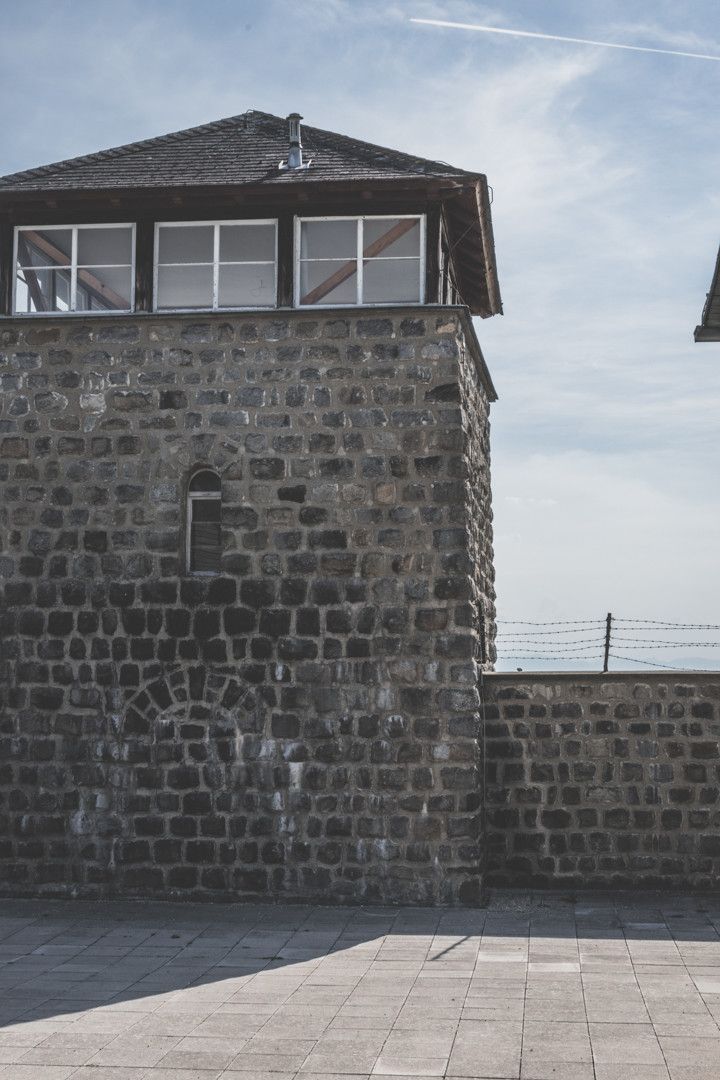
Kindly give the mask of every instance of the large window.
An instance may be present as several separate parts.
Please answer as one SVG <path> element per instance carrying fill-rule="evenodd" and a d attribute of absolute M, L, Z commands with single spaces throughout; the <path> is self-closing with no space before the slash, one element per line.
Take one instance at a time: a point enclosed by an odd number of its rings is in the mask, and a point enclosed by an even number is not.
<path fill-rule="evenodd" d="M 155 254 L 155 310 L 233 309 L 274 307 L 276 303 L 276 222 L 272 220 L 235 222 L 160 223 L 156 227 Z"/>
<path fill-rule="evenodd" d="M 99 225 L 22 227 L 15 230 L 16 262 L 16 276 L 13 311 L 18 314 L 131 311 L 133 307 L 134 259 L 134 225 Z"/>
<path fill-rule="evenodd" d="M 192 573 L 205 574 L 216 574 L 220 572 L 222 548 L 221 539 L 222 518 L 221 483 L 219 475 L 211 469 L 200 469 L 193 474 L 188 485 L 187 504 L 187 522 L 186 526 L 187 546 L 186 554 L 188 571 Z"/>
<path fill-rule="evenodd" d="M 316 218 L 298 219 L 296 238 L 297 265 L 295 279 L 295 306 L 315 305 L 333 306 L 423 302 L 424 250 L 424 218 L 420 216 L 366 216 L 347 218 Z"/>

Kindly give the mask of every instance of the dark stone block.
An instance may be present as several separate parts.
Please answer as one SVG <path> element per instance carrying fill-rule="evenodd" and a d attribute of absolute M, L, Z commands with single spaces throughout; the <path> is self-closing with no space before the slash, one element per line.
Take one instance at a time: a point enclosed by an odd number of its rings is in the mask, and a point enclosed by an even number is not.
<path fill-rule="evenodd" d="M 460 392 L 460 386 L 456 383 L 450 383 L 437 386 L 425 392 L 425 400 L 429 402 L 445 402 L 460 403 L 461 399 Z"/>
<path fill-rule="evenodd" d="M 62 689 L 58 687 L 41 686 L 41 687 L 36 686 L 31 689 L 30 696 L 30 703 L 31 707 L 44 711 L 53 712 L 62 707 L 64 697 L 64 693 Z"/>
<path fill-rule="evenodd" d="M 272 480 L 283 479 L 285 475 L 285 462 L 283 458 L 252 458 L 249 463 L 250 474 L 256 479 Z"/>
<path fill-rule="evenodd" d="M 400 690 L 400 700 L 401 708 L 413 715 L 421 714 L 430 711 L 432 703 L 432 690 L 428 688 L 416 687 L 405 687 Z"/>
<path fill-rule="evenodd" d="M 715 759 L 720 757 L 720 744 L 716 741 L 709 741 L 697 742 L 693 741 L 690 745 L 690 753 L 693 758 L 702 759 Z M 710 705 L 711 710 L 713 705 Z"/>
<path fill-rule="evenodd" d="M 318 531 L 311 530 L 309 534 L 309 543 L 311 548 L 328 548 L 347 549 L 347 533 L 342 529 Z"/>
<path fill-rule="evenodd" d="M 165 390 L 160 391 L 159 406 L 161 410 L 170 409 L 182 409 L 187 408 L 188 404 L 187 394 L 183 391 L 177 390 Z"/>
<path fill-rule="evenodd" d="M 241 582 L 240 594 L 241 602 L 251 608 L 259 609 L 271 606 L 275 597 L 276 585 L 274 581 L 265 579 L 248 579 Z"/>
<path fill-rule="evenodd" d="M 122 882 L 132 895 L 134 889 L 142 890 L 161 891 L 164 886 L 163 872 L 159 868 L 143 867 L 138 867 L 126 870 L 122 873 Z"/>
<path fill-rule="evenodd" d="M 281 739 L 295 739 L 299 737 L 300 733 L 300 722 L 297 715 L 284 713 L 272 715 L 271 728 L 273 737 Z"/>
<path fill-rule="evenodd" d="M 288 634 L 290 629 L 291 611 L 284 609 L 271 609 L 260 612 L 259 628 L 260 633 L 272 638 L 276 638 Z"/>
<path fill-rule="evenodd" d="M 156 580 L 144 581 L 141 588 L 141 598 L 143 603 L 148 604 L 157 604 L 161 605 L 174 604 L 177 598 L 177 582 L 173 581 Z"/>
<path fill-rule="evenodd" d="M 220 631 L 220 612 L 208 609 L 198 609 L 195 613 L 193 621 L 193 631 L 194 635 L 198 640 L 203 641 L 217 636 Z"/>
<path fill-rule="evenodd" d="M 305 500 L 307 491 L 306 485 L 302 484 L 291 486 L 279 487 L 277 493 L 279 501 L 288 501 L 302 504 Z"/>
<path fill-rule="evenodd" d="M 278 658 L 285 660 L 292 660 L 315 659 L 318 654 L 318 645 L 313 641 L 308 639 L 287 637 L 279 639 L 278 646 Z"/>
<path fill-rule="evenodd" d="M 239 892 L 245 894 L 258 894 L 263 895 L 267 893 L 268 879 L 266 870 L 258 869 L 238 869 L 233 872 L 233 888 Z"/>

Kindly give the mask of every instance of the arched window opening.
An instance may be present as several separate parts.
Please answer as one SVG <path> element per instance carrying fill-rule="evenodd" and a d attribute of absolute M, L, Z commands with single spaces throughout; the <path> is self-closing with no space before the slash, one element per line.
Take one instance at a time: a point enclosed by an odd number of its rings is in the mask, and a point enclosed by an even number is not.
<path fill-rule="evenodd" d="M 222 521 L 221 482 L 218 474 L 212 470 L 200 469 L 193 474 L 188 485 L 187 508 L 187 567 L 189 572 L 199 574 L 216 574 L 220 572 L 221 556 L 221 531 Z"/>

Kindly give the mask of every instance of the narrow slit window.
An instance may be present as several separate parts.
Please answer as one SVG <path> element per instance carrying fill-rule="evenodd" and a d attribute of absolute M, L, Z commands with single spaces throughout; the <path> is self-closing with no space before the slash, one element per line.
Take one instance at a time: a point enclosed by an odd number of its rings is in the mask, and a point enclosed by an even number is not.
<path fill-rule="evenodd" d="M 299 219 L 297 223 L 296 248 L 297 253 L 295 306 L 379 305 L 401 303 L 416 304 L 424 301 L 424 219 L 421 215 L 388 217 L 382 216 L 323 219 Z"/>
<path fill-rule="evenodd" d="M 16 229 L 16 272 L 14 302 L 14 314 L 129 312 L 133 310 L 134 256 L 134 225 L 104 225 L 23 227 Z"/>
<path fill-rule="evenodd" d="M 189 483 L 187 501 L 187 568 L 190 573 L 201 574 L 218 574 L 221 568 L 222 542 L 222 517 L 221 484 L 219 475 L 212 470 L 202 469 L 194 473 Z"/>
<path fill-rule="evenodd" d="M 159 223 L 156 228 L 155 267 L 155 310 L 219 310 L 271 308 L 276 306 L 277 275 L 277 253 L 276 222 L 272 220 L 231 222 Z"/>

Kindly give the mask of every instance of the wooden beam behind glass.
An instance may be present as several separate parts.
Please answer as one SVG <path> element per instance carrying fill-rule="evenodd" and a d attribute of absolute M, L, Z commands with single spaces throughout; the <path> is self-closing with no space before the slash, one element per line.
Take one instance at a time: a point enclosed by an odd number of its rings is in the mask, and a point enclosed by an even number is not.
<path fill-rule="evenodd" d="M 300 304 L 315 304 L 357 272 L 357 260 L 353 259 L 339 268 L 329 277 L 301 298 Z M 399 221 L 385 233 L 366 247 L 363 251 L 363 263 L 376 256 L 418 224 L 418 218 L 412 218 Z"/>
<path fill-rule="evenodd" d="M 130 306 L 129 299 L 122 297 L 88 270 L 81 269 L 77 270 L 77 279 L 95 298 L 107 302 L 114 308 L 126 309 Z M 23 238 L 29 238 L 33 245 L 44 254 L 53 259 L 56 265 L 50 268 L 62 267 L 70 267 L 70 259 L 58 248 L 37 232 L 27 230 L 22 234 Z"/>
<path fill-rule="evenodd" d="M 23 234 L 19 232 L 18 237 L 18 260 L 25 276 L 24 280 L 29 292 L 31 300 L 34 306 L 36 311 L 44 312 L 48 310 L 47 302 L 38 278 L 37 274 L 34 269 L 21 265 L 30 262 L 30 256 L 27 243 Z"/>

